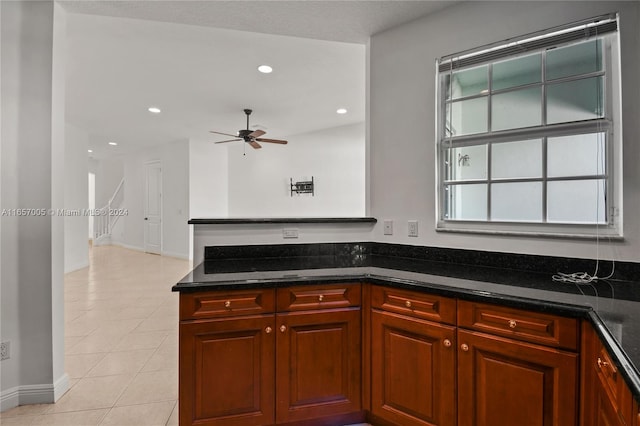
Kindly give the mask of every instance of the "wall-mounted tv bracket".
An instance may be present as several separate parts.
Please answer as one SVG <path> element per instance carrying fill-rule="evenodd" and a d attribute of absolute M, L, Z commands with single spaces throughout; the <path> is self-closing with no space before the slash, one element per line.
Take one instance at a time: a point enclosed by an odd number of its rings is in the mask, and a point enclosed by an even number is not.
<path fill-rule="evenodd" d="M 314 180 L 313 175 L 310 181 L 303 181 L 293 182 L 292 178 L 290 178 L 290 183 L 291 197 L 294 193 L 298 194 L 307 193 L 313 194 L 311 195 L 314 196 Z"/>

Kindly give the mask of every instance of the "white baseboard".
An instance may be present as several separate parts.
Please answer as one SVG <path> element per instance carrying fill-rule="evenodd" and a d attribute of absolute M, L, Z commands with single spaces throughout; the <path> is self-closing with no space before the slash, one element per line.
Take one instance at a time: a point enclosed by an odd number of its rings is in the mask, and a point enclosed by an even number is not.
<path fill-rule="evenodd" d="M 119 241 L 113 241 L 112 239 L 111 244 L 111 245 L 125 248 L 142 252 L 144 252 L 144 248 L 142 247 L 130 245 Z"/>
<path fill-rule="evenodd" d="M 90 266 L 89 263 L 88 258 L 86 261 L 80 262 L 73 265 L 69 265 L 65 267 L 65 269 L 64 274 L 68 273 L 82 269 L 83 269 Z"/>
<path fill-rule="evenodd" d="M 65 374 L 52 384 L 24 385 L 18 386 L 5 390 L 0 393 L 0 411 L 4 411 L 21 405 L 55 403 L 69 388 L 69 376 Z"/>
<path fill-rule="evenodd" d="M 183 253 L 167 251 L 161 251 L 160 255 L 164 256 L 177 258 L 187 260 L 189 260 L 189 256 L 188 253 Z M 142 252 L 146 252 L 145 251 L 144 247 L 135 246 L 127 244 L 117 241 L 111 241 L 111 245 L 125 248 Z"/>
<path fill-rule="evenodd" d="M 182 253 L 166 251 L 162 251 L 161 255 L 164 256 L 176 258 L 185 260 L 189 260 L 189 256 L 188 253 Z"/>

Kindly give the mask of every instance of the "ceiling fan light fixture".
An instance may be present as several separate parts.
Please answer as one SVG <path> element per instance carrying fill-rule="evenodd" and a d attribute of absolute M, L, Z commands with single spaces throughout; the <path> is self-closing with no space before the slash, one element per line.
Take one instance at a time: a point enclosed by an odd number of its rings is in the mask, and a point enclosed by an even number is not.
<path fill-rule="evenodd" d="M 152 113 L 157 114 L 161 112 L 160 108 L 156 107 L 150 107 L 149 106 L 148 111 Z"/>
<path fill-rule="evenodd" d="M 267 74 L 272 72 L 273 70 L 273 68 L 271 66 L 267 65 L 261 65 L 257 68 L 259 72 Z"/>
<path fill-rule="evenodd" d="M 340 108 L 336 110 L 336 113 L 339 114 L 345 114 L 347 113 L 347 109 L 345 108 Z"/>

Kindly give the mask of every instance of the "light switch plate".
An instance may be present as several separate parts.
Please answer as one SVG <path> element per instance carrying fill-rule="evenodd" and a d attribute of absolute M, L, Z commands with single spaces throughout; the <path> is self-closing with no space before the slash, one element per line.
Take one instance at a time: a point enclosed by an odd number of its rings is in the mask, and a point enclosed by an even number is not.
<path fill-rule="evenodd" d="M 293 239 L 298 238 L 298 229 L 292 228 L 287 228 L 283 229 L 283 238 L 286 239 Z"/>
<path fill-rule="evenodd" d="M 384 235 L 393 235 L 393 221 L 391 220 L 384 220 L 383 224 L 384 228 Z"/>
<path fill-rule="evenodd" d="M 409 220 L 408 223 L 408 236 L 411 237 L 418 237 L 418 221 L 416 220 Z"/>

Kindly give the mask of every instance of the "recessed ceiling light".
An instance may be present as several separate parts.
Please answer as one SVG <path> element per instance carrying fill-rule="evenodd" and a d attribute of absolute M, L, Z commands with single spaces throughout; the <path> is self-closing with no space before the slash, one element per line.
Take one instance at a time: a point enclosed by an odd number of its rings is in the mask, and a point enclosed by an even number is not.
<path fill-rule="evenodd" d="M 258 67 L 258 71 L 262 73 L 271 73 L 273 70 L 271 66 L 267 65 L 261 65 Z"/>
<path fill-rule="evenodd" d="M 108 142 L 109 145 L 114 146 L 119 145 L 115 142 Z"/>
<path fill-rule="evenodd" d="M 343 108 L 340 108 L 336 110 L 336 113 L 341 114 L 345 114 L 347 113 L 347 109 Z"/>
<path fill-rule="evenodd" d="M 159 108 L 155 107 L 149 107 L 148 110 L 150 112 L 157 114 L 161 112 L 161 110 Z"/>
<path fill-rule="evenodd" d="M 88 149 L 88 153 L 93 153 L 93 150 L 92 149 Z"/>

